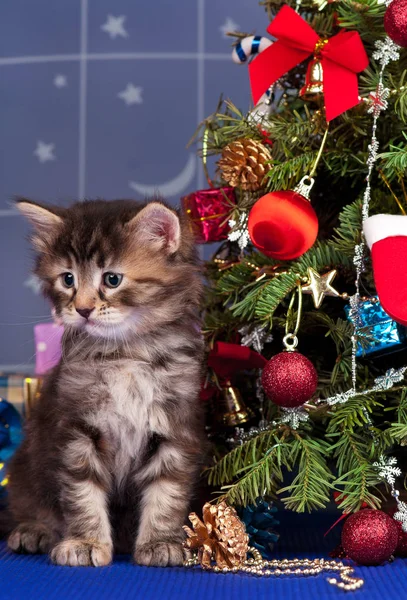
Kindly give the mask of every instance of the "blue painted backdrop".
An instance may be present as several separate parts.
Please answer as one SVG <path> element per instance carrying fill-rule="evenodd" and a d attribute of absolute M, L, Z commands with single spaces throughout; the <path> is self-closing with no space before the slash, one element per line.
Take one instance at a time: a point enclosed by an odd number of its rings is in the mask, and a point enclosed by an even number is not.
<path fill-rule="evenodd" d="M 32 257 L 25 238 L 29 229 L 12 207 L 11 197 L 21 194 L 39 200 L 65 203 L 80 198 L 142 197 L 155 189 L 163 192 L 174 205 L 184 193 L 206 186 L 194 149 L 187 150 L 186 145 L 198 123 L 215 109 L 221 92 L 245 111 L 251 99 L 246 68 L 233 65 L 230 56 L 230 40 L 223 35 L 225 30 L 265 32 L 267 17 L 255 0 L 53 0 L 1 0 L 0 5 L 0 100 L 1 112 L 0 165 L 0 371 L 29 371 L 34 363 L 33 322 L 49 316 L 49 307 L 38 295 L 35 284 L 28 276 Z"/>

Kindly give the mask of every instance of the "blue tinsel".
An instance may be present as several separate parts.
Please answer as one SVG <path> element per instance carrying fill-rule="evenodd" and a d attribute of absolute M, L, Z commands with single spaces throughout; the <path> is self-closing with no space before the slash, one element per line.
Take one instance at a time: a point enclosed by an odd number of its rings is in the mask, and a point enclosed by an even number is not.
<path fill-rule="evenodd" d="M 259 498 L 255 504 L 251 504 L 245 507 L 241 507 L 238 511 L 239 516 L 245 524 L 247 532 L 249 536 L 249 545 L 255 547 L 261 553 L 264 558 L 272 558 L 272 552 L 274 547 L 274 543 L 278 540 L 279 536 L 274 530 L 274 527 L 280 523 L 273 515 L 278 511 L 272 502 Z"/>

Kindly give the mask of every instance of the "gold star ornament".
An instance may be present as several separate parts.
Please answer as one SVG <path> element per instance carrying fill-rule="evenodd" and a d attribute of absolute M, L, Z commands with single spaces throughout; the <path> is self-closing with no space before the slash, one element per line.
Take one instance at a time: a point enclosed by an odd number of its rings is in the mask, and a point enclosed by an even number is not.
<path fill-rule="evenodd" d="M 308 284 L 302 287 L 303 293 L 312 295 L 315 308 L 319 308 L 324 300 L 325 296 L 338 297 L 344 296 L 332 287 L 331 283 L 337 274 L 337 270 L 332 270 L 325 274 L 321 275 L 311 267 L 308 267 Z"/>

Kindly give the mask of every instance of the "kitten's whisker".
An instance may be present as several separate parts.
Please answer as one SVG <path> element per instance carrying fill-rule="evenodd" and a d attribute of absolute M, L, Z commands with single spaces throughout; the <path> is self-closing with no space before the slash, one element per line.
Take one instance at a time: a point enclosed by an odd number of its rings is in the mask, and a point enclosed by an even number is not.
<path fill-rule="evenodd" d="M 31 315 L 27 315 L 23 314 L 23 315 L 19 313 L 15 313 L 9 312 L 8 314 L 14 317 L 34 319 L 51 319 L 52 321 L 52 315 L 49 314 L 51 313 L 48 313 L 44 315 L 37 315 L 39 314 Z"/>
<path fill-rule="evenodd" d="M 8 321 L 6 322 L 0 322 L 0 325 L 22 326 L 27 325 L 33 325 L 45 323 L 43 318 L 39 318 L 41 319 L 34 321 L 20 322 L 16 322 L 12 323 Z M 49 322 L 52 323 L 52 320 Z"/>

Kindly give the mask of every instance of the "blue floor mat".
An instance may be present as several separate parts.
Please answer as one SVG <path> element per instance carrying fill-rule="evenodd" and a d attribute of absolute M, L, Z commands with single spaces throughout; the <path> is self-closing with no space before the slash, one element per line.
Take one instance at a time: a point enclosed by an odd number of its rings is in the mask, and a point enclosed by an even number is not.
<path fill-rule="evenodd" d="M 198 568 L 146 568 L 132 565 L 127 557 L 117 557 L 111 566 L 102 568 L 81 567 L 73 568 L 52 566 L 46 557 L 13 555 L 2 542 L 0 548 L 0 600 L 155 600 L 179 599 L 196 600 L 270 600 L 276 598 L 284 600 L 329 600 L 339 598 L 352 598 L 363 600 L 403 600 L 407 598 L 407 560 L 397 559 L 393 563 L 378 567 L 357 567 L 357 573 L 365 579 L 365 586 L 359 591 L 347 593 L 332 587 L 326 581 L 326 575 L 306 578 L 255 578 L 248 575 L 220 574 L 204 572 Z M 328 552 L 337 544 L 340 526 L 325 539 L 323 534 L 338 515 L 283 515 L 279 514 L 281 538 L 276 547 L 276 558 L 328 557 Z"/>

